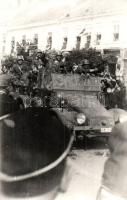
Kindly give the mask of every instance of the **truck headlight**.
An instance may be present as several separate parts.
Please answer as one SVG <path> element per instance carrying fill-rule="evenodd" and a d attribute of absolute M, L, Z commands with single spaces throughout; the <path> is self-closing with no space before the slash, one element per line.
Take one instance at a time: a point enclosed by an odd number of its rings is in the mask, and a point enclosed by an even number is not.
<path fill-rule="evenodd" d="M 83 125 L 81 124 L 85 123 L 86 119 L 86 116 L 82 113 L 81 113 L 77 115 L 77 122 L 79 125 Z"/>
<path fill-rule="evenodd" d="M 126 121 L 127 121 L 127 115 L 120 115 L 119 118 L 119 122 L 122 123 Z"/>
<path fill-rule="evenodd" d="M 62 94 L 61 93 L 57 93 L 57 97 L 61 99 L 62 98 Z"/>

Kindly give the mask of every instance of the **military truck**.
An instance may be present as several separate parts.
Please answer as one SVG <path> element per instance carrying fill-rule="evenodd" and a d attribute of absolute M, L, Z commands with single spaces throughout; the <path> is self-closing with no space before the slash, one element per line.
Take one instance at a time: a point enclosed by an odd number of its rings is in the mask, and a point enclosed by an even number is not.
<path fill-rule="evenodd" d="M 66 125 L 69 126 L 76 135 L 92 137 L 93 136 L 109 136 L 111 133 L 115 122 L 114 121 L 113 115 L 108 111 L 100 101 L 101 86 L 100 79 L 102 78 L 96 77 L 85 77 L 85 75 L 71 74 L 52 74 L 52 93 L 50 97 L 50 109 L 56 110 L 59 114 Z"/>
<path fill-rule="evenodd" d="M 23 85 L 18 92 L 19 93 L 14 92 L 11 96 L 18 107 L 14 106 L 14 109 L 11 109 L 11 113 L 12 112 L 19 109 L 24 109 L 28 107 L 47 107 L 51 110 L 55 110 L 58 114 L 60 118 L 64 123 L 67 126 L 73 131 L 76 136 L 76 138 L 80 137 L 85 137 L 85 136 L 89 137 L 104 136 L 110 136 L 113 127 L 115 123 L 120 122 L 121 116 L 120 118 L 121 112 L 117 112 L 118 109 L 108 110 L 103 105 L 100 100 L 101 88 L 101 78 L 99 77 L 90 76 L 88 77 L 84 75 L 74 74 L 69 74 L 51 73 L 51 86 L 50 90 L 46 88 L 38 88 L 34 89 L 31 93 L 27 92 L 27 86 L 25 86 L 25 90 L 22 90 Z M 122 120 L 127 116 L 126 112 L 122 110 Z M 4 90 L 2 88 L 6 86 L 1 86 L 1 91 Z M 5 102 L 5 109 L 7 104 Z M 1 96 L 3 96 L 2 92 L 1 92 Z M 9 108 L 12 106 L 9 104 Z M 4 75 L 5 80 L 6 75 Z M 7 114 L 7 111 L 4 113 Z"/>

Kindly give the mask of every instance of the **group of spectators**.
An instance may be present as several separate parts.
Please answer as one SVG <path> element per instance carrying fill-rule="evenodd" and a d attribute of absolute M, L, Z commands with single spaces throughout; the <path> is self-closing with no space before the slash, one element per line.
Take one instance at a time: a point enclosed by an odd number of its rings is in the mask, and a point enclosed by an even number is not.
<path fill-rule="evenodd" d="M 104 94 L 105 105 L 108 109 L 117 107 L 119 108 L 123 108 L 125 104 L 125 101 L 126 89 L 123 81 L 119 79 L 118 80 L 116 76 L 115 76 L 110 73 L 108 65 L 106 66 L 105 67 L 105 68 L 103 76 L 101 80 L 101 89 L 103 96 Z"/>

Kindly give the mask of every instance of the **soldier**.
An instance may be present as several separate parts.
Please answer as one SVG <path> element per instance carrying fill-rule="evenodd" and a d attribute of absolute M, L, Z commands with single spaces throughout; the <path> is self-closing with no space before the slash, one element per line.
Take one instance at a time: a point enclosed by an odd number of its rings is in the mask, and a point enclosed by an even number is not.
<path fill-rule="evenodd" d="M 45 67 L 48 63 L 48 61 L 46 57 L 46 54 L 40 50 L 37 50 L 36 60 L 37 58 L 37 60 L 41 59 L 43 63 L 43 64 Z"/>
<path fill-rule="evenodd" d="M 38 60 L 39 57 L 41 59 L 43 56 L 43 54 L 41 50 L 39 49 L 38 48 L 36 56 Z"/>
<path fill-rule="evenodd" d="M 83 60 L 82 60 L 80 64 L 81 68 L 81 74 L 84 74 L 86 76 L 90 73 L 90 69 L 89 60 L 85 59 Z"/>
<path fill-rule="evenodd" d="M 121 115 L 120 119 L 118 120 L 122 123 L 118 123 L 113 130 L 113 132 L 109 140 L 110 155 L 108 159 L 105 164 L 104 169 L 102 180 L 102 184 L 100 189 L 98 193 L 97 200 L 126 200 L 127 198 L 127 131 L 126 133 L 127 127 L 127 115 Z"/>
<path fill-rule="evenodd" d="M 108 76 L 110 77 L 111 76 L 109 68 L 109 65 L 106 63 L 105 62 L 103 75 L 104 78 Z"/>
<path fill-rule="evenodd" d="M 16 200 L 20 199 L 21 200 L 25 199 L 34 200 L 32 199 L 41 200 L 53 200 L 59 192 L 60 190 L 64 191 L 65 187 L 64 187 L 65 178 L 67 174 L 68 169 L 66 163 L 66 157 L 71 147 L 74 137 L 70 131 L 61 120 L 58 115 L 55 111 L 51 111 L 47 109 L 41 108 L 28 108 L 24 110 L 9 116 L 4 116 L 0 118 L 0 135 L 1 147 L 0 156 L 1 160 L 0 179 L 1 187 L 0 196 L 2 200 L 7 200 L 11 199 Z"/>
<path fill-rule="evenodd" d="M 11 75 L 7 74 L 1 74 L 0 77 L 0 116 L 10 113 L 12 113 L 18 111 L 20 109 L 20 105 L 19 104 L 14 97 L 14 88 L 12 87 L 11 80 L 12 79 Z"/>
<path fill-rule="evenodd" d="M 61 52 L 57 52 L 55 61 L 56 67 L 56 72 L 61 73 L 63 70 L 63 62 L 62 61 L 63 57 Z"/>
<path fill-rule="evenodd" d="M 38 81 L 37 79 L 38 84 L 38 88 L 44 88 L 45 87 L 44 84 L 44 76 L 45 66 L 44 66 L 42 61 L 39 57 L 38 62 L 37 68 L 38 70 Z"/>
<path fill-rule="evenodd" d="M 22 74 L 23 63 L 24 59 L 23 56 L 18 56 L 17 59 L 17 63 L 14 63 L 14 64 L 11 71 L 14 75 L 20 78 Z"/>
<path fill-rule="evenodd" d="M 43 57 L 39 58 L 38 59 L 38 67 L 37 65 L 38 69 L 38 87 L 40 88 L 44 88 L 50 90 L 52 87 L 51 71 L 50 65 L 47 59 L 45 54 L 43 54 Z"/>

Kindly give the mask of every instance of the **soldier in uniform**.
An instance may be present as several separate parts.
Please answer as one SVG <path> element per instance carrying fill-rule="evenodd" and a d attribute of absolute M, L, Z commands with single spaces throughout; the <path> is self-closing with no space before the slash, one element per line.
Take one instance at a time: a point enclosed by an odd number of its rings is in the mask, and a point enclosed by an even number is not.
<path fill-rule="evenodd" d="M 43 54 L 41 50 L 39 49 L 38 48 L 36 55 L 37 59 L 40 58 L 40 60 L 43 56 Z"/>
<path fill-rule="evenodd" d="M 11 71 L 12 73 L 13 74 L 18 77 L 20 78 L 22 74 L 23 63 L 24 59 L 23 56 L 18 56 L 17 59 L 17 63 L 14 63 Z"/>
<path fill-rule="evenodd" d="M 41 88 L 50 90 L 52 87 L 51 72 L 51 67 L 47 59 L 45 54 L 43 52 L 40 58 L 40 55 L 38 58 L 37 56 L 38 64 L 37 62 L 38 74 L 38 87 Z"/>
<path fill-rule="evenodd" d="M 7 74 L 1 74 L 0 77 L 0 116 L 10 113 L 12 113 L 18 111 L 20 109 L 20 105 L 16 100 L 14 97 L 15 95 L 14 88 L 12 87 L 11 80 L 12 79 L 11 75 Z"/>

